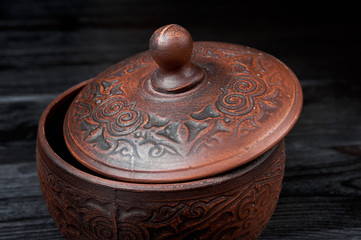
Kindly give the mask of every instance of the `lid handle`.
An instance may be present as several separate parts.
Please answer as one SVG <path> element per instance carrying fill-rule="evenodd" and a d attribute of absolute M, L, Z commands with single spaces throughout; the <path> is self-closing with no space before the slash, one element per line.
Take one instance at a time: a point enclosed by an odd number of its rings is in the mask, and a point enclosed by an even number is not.
<path fill-rule="evenodd" d="M 170 24 L 162 27 L 156 30 L 150 38 L 149 47 L 152 56 L 158 65 L 160 67 L 152 74 L 151 79 L 152 87 L 157 91 L 163 93 L 170 93 L 172 94 L 185 92 L 193 88 L 201 82 L 204 77 L 203 69 L 192 63 L 191 59 L 193 48 L 193 41 L 191 36 L 186 29 L 176 24 Z"/>

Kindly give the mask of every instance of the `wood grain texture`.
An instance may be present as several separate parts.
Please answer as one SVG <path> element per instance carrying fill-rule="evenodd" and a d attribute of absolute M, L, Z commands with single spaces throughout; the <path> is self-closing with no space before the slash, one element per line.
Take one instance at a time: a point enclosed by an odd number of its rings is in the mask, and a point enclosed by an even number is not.
<path fill-rule="evenodd" d="M 360 41 L 357 7 L 347 4 L 334 4 L 318 7 L 302 2 L 283 5 L 272 3 L 245 3 L 236 7 L 228 1 L 203 7 L 204 2 L 188 4 L 192 1 L 179 2 L 155 0 L 150 1 L 82 0 L 65 1 L 31 0 L 1 0 L 0 5 L 0 239 L 63 239 L 49 215 L 41 195 L 35 164 L 35 146 L 36 130 L 40 114 L 55 96 L 72 86 L 95 75 L 109 66 L 131 55 L 147 49 L 150 35 L 160 26 L 171 23 L 177 23 L 187 28 L 195 40 L 223 41 L 247 45 L 272 54 L 287 64 L 300 79 L 304 93 L 304 107 L 299 121 L 286 139 L 287 157 L 284 182 L 279 202 L 272 219 L 259 239 L 361 239 L 361 86 L 359 69 Z"/>

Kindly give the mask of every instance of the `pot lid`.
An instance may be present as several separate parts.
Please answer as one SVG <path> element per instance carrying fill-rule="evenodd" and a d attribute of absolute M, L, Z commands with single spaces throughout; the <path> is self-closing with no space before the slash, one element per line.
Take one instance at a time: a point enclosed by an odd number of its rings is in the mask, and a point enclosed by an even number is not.
<path fill-rule="evenodd" d="M 275 58 L 263 52 L 247 47 L 234 44 L 214 42 L 193 42 L 189 32 L 180 26 L 173 24 L 162 27 L 154 32 L 150 40 L 150 49 L 127 59 L 105 70 L 81 90 L 68 109 L 64 123 L 64 135 L 66 143 L 73 156 L 85 166 L 107 177 L 124 181 L 150 183 L 163 183 L 187 181 L 218 174 L 233 169 L 254 159 L 268 150 L 283 138 L 292 128 L 299 116 L 302 105 L 302 92 L 298 79 L 288 67 Z"/>

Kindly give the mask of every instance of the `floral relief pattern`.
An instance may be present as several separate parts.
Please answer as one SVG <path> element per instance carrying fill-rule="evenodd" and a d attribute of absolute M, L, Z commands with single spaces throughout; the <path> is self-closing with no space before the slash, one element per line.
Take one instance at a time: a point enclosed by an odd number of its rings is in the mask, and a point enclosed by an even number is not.
<path fill-rule="evenodd" d="M 86 239 L 116 239 L 114 224 L 111 220 L 113 208 L 112 203 L 106 199 L 100 201 L 98 197 L 92 196 L 90 192 L 85 189 L 81 190 L 70 183 L 59 178 L 43 163 L 42 166 L 38 168 L 38 172 L 43 195 L 50 213 L 55 220 L 60 230 L 67 239 L 77 239 L 81 240 Z"/>
<path fill-rule="evenodd" d="M 132 202 L 124 196 L 129 196 L 129 192 L 124 195 L 123 190 L 117 190 L 107 198 L 99 198 L 100 194 L 105 192 L 101 189 L 97 190 L 80 189 L 72 178 L 60 178 L 45 164 L 41 163 L 39 174 L 42 191 L 51 215 L 56 219 L 58 227 L 67 239 L 132 239 L 136 240 L 173 239 L 253 239 L 260 234 L 274 211 L 280 193 L 284 169 L 284 151 L 279 148 L 273 157 L 266 159 L 267 163 L 262 162 L 256 167 L 267 164 L 258 170 L 257 178 L 233 184 L 237 188 L 231 187 L 216 190 L 208 189 L 213 194 L 205 193 L 195 197 L 191 194 L 180 195 L 173 201 L 171 197 L 165 201 L 155 201 L 151 199 L 141 199 L 142 192 L 133 194 L 132 200 L 138 198 L 137 202 Z M 164 197 L 168 198 L 166 192 Z"/>
<path fill-rule="evenodd" d="M 225 81 L 224 86 L 219 88 L 219 93 L 214 102 L 197 111 L 190 113 L 187 120 L 183 121 L 160 117 L 155 113 L 150 112 L 146 113 L 139 109 L 137 102 L 132 102 L 124 96 L 124 82 L 121 78 L 148 65 L 150 60 L 136 60 L 136 68 L 131 68 L 132 62 L 126 65 L 129 70 L 115 70 L 102 81 L 92 82 L 84 91 L 81 98 L 77 100 L 75 116 L 82 131 L 84 144 L 97 148 L 97 152 L 102 152 L 106 155 L 129 162 L 128 167 L 133 168 L 132 164 L 137 160 L 150 158 L 154 159 L 172 156 L 189 156 L 205 149 L 210 149 L 214 146 L 221 144 L 223 135 L 238 140 L 254 131 L 262 129 L 262 125 L 272 114 L 276 114 L 283 104 L 280 98 L 286 96 L 288 90 L 283 83 L 283 78 L 275 64 L 262 54 L 230 47 L 218 48 L 211 48 L 195 47 L 193 54 L 199 58 L 220 58 L 229 59 L 231 67 L 229 81 Z"/>
<path fill-rule="evenodd" d="M 276 205 L 281 188 L 283 173 L 284 161 L 279 161 L 273 165 L 266 174 L 254 180 L 253 184 L 244 186 L 232 192 L 232 191 L 216 196 L 208 197 L 196 200 L 182 200 L 177 203 L 171 203 L 160 206 L 156 205 L 146 208 L 136 208 L 132 207 L 127 209 L 123 207 L 120 201 L 116 204 L 119 212 L 118 224 L 126 221 L 129 226 L 131 221 L 136 227 L 136 231 L 143 238 L 128 238 L 131 239 L 237 239 L 253 239 L 260 234 L 267 223 L 273 212 Z"/>

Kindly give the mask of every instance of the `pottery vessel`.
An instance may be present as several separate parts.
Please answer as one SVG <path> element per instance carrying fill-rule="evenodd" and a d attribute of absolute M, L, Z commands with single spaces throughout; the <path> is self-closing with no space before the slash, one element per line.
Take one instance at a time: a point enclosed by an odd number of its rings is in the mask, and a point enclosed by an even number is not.
<path fill-rule="evenodd" d="M 285 162 L 284 138 L 294 125 L 300 113 L 302 104 L 302 92 L 297 78 L 283 63 L 268 54 L 240 45 L 210 42 L 193 42 L 188 32 L 178 25 L 169 25 L 156 30 L 150 41 L 150 50 L 120 62 L 94 78 L 75 86 L 63 93 L 48 106 L 40 119 L 37 142 L 37 165 L 41 187 L 46 204 L 59 229 L 67 239 L 256 239 L 266 226 L 276 206 L 281 189 Z"/>

